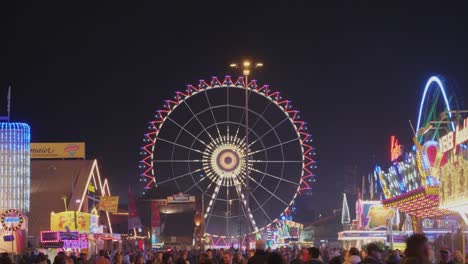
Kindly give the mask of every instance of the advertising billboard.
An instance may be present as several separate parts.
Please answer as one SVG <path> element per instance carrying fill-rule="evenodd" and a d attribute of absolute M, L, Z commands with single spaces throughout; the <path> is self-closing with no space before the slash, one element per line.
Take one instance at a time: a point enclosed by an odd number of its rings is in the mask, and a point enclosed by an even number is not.
<path fill-rule="evenodd" d="M 41 143 L 31 143 L 30 150 L 30 155 L 31 159 L 85 159 L 85 142 L 65 142 L 59 143 L 53 142 L 43 142 Z"/>
<path fill-rule="evenodd" d="M 89 213 L 70 211 L 55 213 L 51 214 L 51 229 L 49 230 L 56 231 L 62 231 L 67 230 L 67 228 L 71 230 L 75 230 L 85 232 L 89 232 L 90 230 L 91 215 Z"/>

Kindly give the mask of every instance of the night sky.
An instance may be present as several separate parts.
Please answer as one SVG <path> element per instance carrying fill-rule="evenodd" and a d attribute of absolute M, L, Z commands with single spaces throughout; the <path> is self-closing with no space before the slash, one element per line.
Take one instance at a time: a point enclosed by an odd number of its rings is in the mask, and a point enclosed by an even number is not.
<path fill-rule="evenodd" d="M 466 107 L 468 88 L 468 5 L 461 1 L 405 1 L 400 6 L 392 1 L 348 1 L 320 4 L 315 1 L 285 1 L 281 4 L 263 3 L 217 2 L 211 5 L 192 1 L 158 1 L 120 4 L 115 1 L 104 4 L 96 1 L 90 5 L 67 1 L 51 4 L 36 0 L 32 6 L 19 3 L 3 8 L 0 69 L 1 113 L 5 115 L 7 86 L 12 85 L 12 120 L 30 123 L 33 142 L 53 142 L 86 141 L 87 158 L 99 158 L 104 176 L 110 179 L 112 192 L 118 192 L 125 201 L 128 185 L 138 185 L 139 148 L 149 120 L 167 98 L 187 84 L 198 84 L 199 79 L 210 80 L 211 76 L 239 75 L 228 67 L 229 63 L 247 58 L 263 62 L 266 66 L 252 75 L 260 84 L 268 83 L 272 89 L 282 91 L 283 96 L 293 101 L 293 106 L 301 111 L 301 117 L 308 122 L 318 156 L 317 180 L 312 196 L 299 200 L 302 215 L 310 215 L 312 210 L 326 210 L 340 207 L 345 171 L 351 166 L 358 166 L 359 175 L 366 174 L 375 162 L 388 165 L 390 135 L 396 134 L 402 143 L 409 146 L 412 134 L 408 121 L 416 119 L 418 106 L 425 82 L 433 74 L 441 74 L 449 81 L 456 96 Z"/>

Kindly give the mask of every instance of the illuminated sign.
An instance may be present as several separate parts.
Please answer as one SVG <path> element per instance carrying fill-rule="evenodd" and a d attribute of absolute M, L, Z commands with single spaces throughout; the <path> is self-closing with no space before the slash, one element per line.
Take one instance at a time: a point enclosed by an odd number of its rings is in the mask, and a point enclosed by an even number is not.
<path fill-rule="evenodd" d="M 395 136 L 391 136 L 391 144 L 390 148 L 391 154 L 391 161 L 394 161 L 398 159 L 402 154 L 402 147 L 399 143 L 397 138 Z"/>
<path fill-rule="evenodd" d="M 173 200 L 176 201 L 189 201 L 190 197 L 190 195 L 188 194 L 179 193 L 174 195 L 173 196 Z"/>
<path fill-rule="evenodd" d="M 468 141 L 468 118 L 465 118 L 462 126 L 458 126 L 456 130 L 454 131 L 449 132 L 447 135 L 440 137 L 439 142 L 439 148 L 441 152 L 446 152 L 453 149 L 457 146 L 467 141 Z"/>
<path fill-rule="evenodd" d="M 45 142 L 43 143 L 31 143 L 30 153 L 31 159 L 63 159 L 72 158 L 70 159 L 80 158 L 85 159 L 85 142 L 77 142 L 55 143 Z"/>
<path fill-rule="evenodd" d="M 462 155 L 458 153 L 457 162 L 450 162 L 441 167 L 440 174 L 440 182 L 439 195 L 440 207 L 455 210 L 468 208 L 468 192 L 466 192 L 468 184 L 468 173 L 465 172 L 468 170 L 468 160 L 464 159 Z"/>
<path fill-rule="evenodd" d="M 5 217 L 4 220 L 5 223 L 19 223 L 20 221 L 20 217 L 16 217 L 18 216 L 14 217 Z"/>
<path fill-rule="evenodd" d="M 88 248 L 88 241 L 86 240 L 63 240 L 63 248 L 79 249 L 83 249 Z"/>
<path fill-rule="evenodd" d="M 91 214 L 83 212 L 67 211 L 63 212 L 55 213 L 51 214 L 51 230 L 58 231 L 62 231 L 68 228 L 71 230 L 76 230 L 84 232 L 89 232 L 91 228 Z"/>
<path fill-rule="evenodd" d="M 3 228 L 4 229 L 8 231 L 16 231 L 21 228 L 22 224 L 23 226 L 24 219 L 22 215 L 18 210 L 13 209 L 9 209 L 7 210 L 6 210 L 1 214 L 0 221 Z"/>

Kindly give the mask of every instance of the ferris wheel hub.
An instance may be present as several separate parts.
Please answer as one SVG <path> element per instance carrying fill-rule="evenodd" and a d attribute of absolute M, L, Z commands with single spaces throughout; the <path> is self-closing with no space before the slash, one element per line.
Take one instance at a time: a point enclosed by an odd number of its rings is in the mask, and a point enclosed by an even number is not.
<path fill-rule="evenodd" d="M 238 154 L 235 150 L 231 149 L 223 149 L 218 155 L 216 161 L 217 159 L 217 166 L 222 170 L 226 172 L 230 172 L 233 171 L 239 167 L 240 163 L 240 159 Z"/>
<path fill-rule="evenodd" d="M 204 158 L 204 167 L 208 175 L 212 181 L 224 186 L 230 186 L 242 184 L 244 178 L 246 166 L 245 158 L 245 143 L 242 139 L 234 137 L 221 137 L 214 140 L 210 143 L 205 151 Z"/>

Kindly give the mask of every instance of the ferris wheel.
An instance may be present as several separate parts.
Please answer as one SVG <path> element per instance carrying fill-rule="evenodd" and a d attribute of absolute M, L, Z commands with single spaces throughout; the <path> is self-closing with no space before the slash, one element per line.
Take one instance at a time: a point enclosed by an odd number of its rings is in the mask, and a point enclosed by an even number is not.
<path fill-rule="evenodd" d="M 312 140 L 305 122 L 301 121 L 299 111 L 293 109 L 289 100 L 283 99 L 279 92 L 270 90 L 268 85 L 258 86 L 254 79 L 246 85 L 243 76 L 234 81 L 227 75 L 223 80 L 213 77 L 209 83 L 202 79 L 197 86 L 188 85 L 185 90 L 176 92 L 174 98 L 164 101 L 164 109 L 156 111 L 155 120 L 150 122 L 149 130 L 145 135 L 140 166 L 146 194 L 169 190 L 195 195 L 203 201 L 204 228 L 207 234 L 220 237 L 234 237 L 258 232 L 291 213 L 295 197 L 302 192 L 307 191 L 315 180 L 312 171 L 315 167 L 314 150 L 310 144 Z M 249 120 L 247 141 L 245 121 L 247 115 Z M 245 99 L 247 95 L 248 101 L 248 114 L 246 115 Z M 246 185 L 246 177 L 248 180 L 249 192 L 244 192 Z M 249 220 L 248 229 L 241 222 Z"/>

